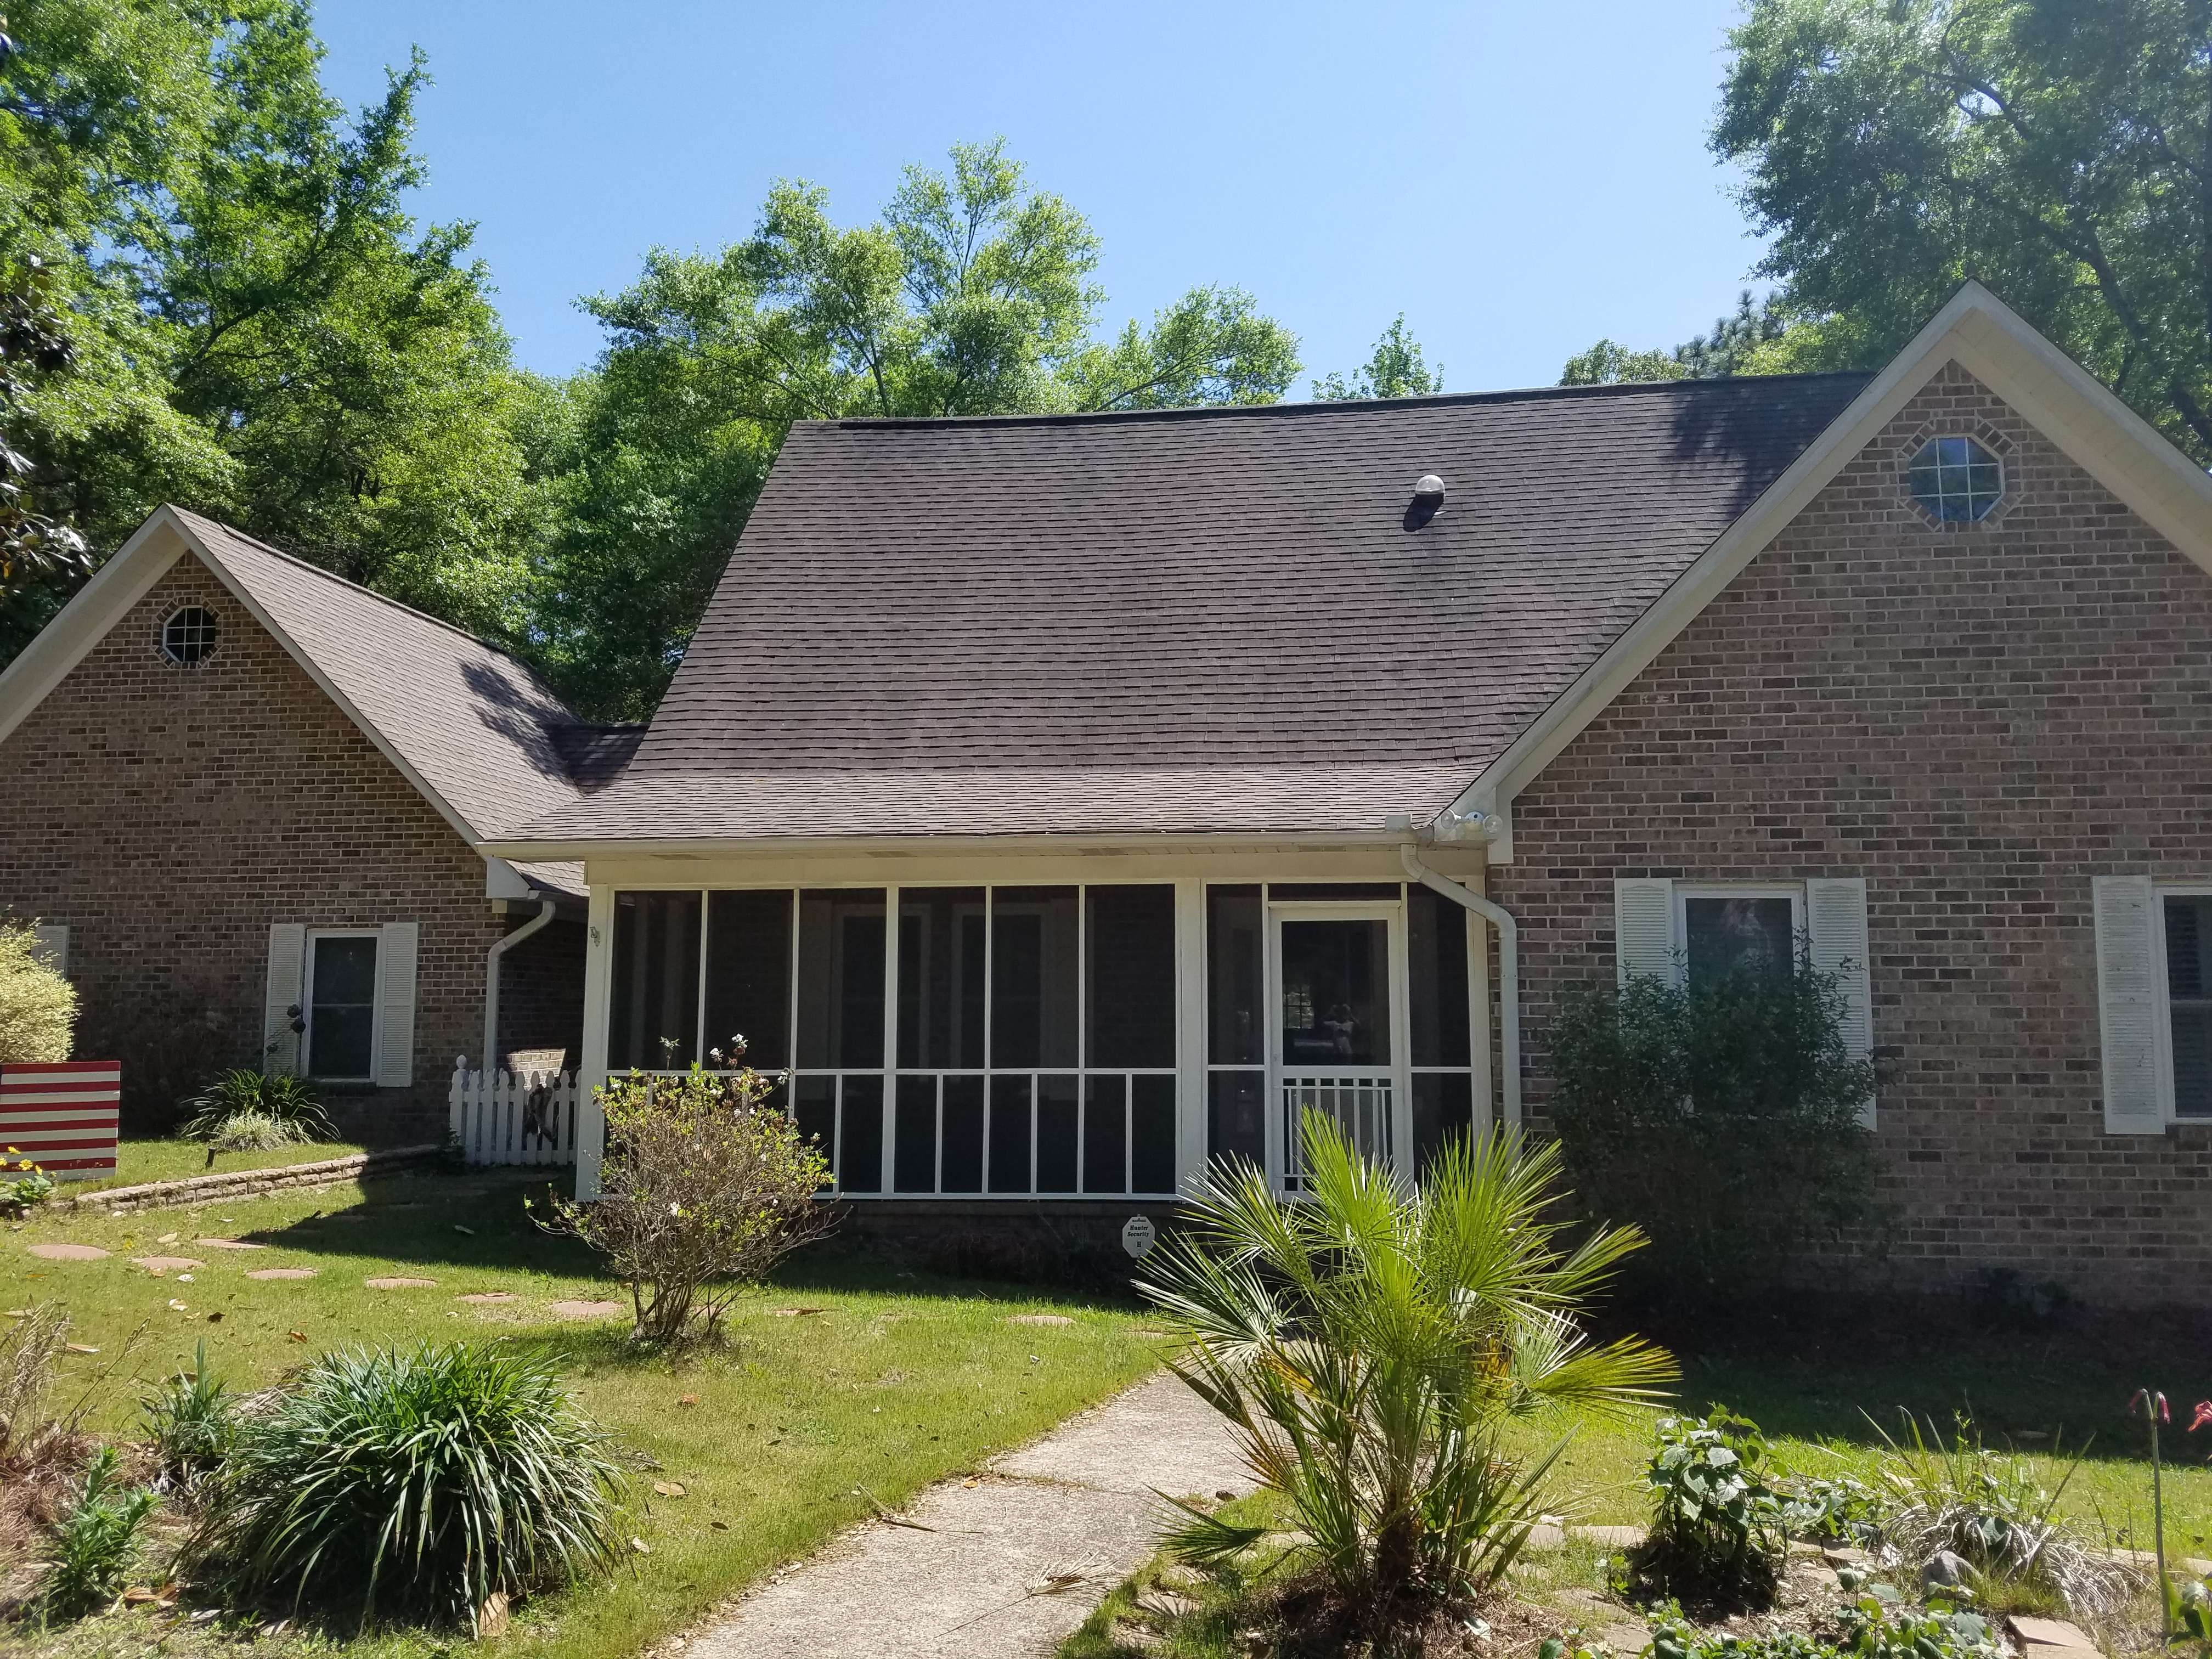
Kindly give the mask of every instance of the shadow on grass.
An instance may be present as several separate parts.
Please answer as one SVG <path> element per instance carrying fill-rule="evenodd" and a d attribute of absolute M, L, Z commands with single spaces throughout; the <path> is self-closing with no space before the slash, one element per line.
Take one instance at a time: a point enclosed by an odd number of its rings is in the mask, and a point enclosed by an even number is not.
<path fill-rule="evenodd" d="M 550 1199 L 562 1191 L 562 1171 L 416 1171 L 369 1177 L 360 1183 L 361 1197 L 283 1226 L 240 1232 L 240 1238 L 310 1255 L 367 1257 L 408 1268 L 538 1272 L 561 1278 L 599 1281 L 608 1296 L 627 1299 L 597 1255 L 576 1240 L 545 1233 L 532 1217 L 550 1213 Z M 1022 1283 L 945 1273 L 905 1261 L 860 1241 L 834 1235 L 788 1260 L 769 1281 L 770 1288 L 794 1295 L 852 1293 L 979 1300 L 1126 1313 L 1141 1307 L 1133 1292 Z"/>

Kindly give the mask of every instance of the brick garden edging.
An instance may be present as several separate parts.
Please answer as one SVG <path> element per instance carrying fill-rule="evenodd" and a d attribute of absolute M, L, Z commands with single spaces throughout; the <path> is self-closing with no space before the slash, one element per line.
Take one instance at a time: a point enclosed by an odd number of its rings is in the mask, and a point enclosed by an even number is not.
<path fill-rule="evenodd" d="M 446 1149 L 442 1145 L 428 1144 L 353 1154 L 302 1164 L 218 1173 L 88 1194 L 75 1198 L 57 1197 L 40 1208 L 53 1214 L 94 1208 L 124 1212 L 203 1203 L 349 1180 L 386 1170 L 442 1158 Z"/>

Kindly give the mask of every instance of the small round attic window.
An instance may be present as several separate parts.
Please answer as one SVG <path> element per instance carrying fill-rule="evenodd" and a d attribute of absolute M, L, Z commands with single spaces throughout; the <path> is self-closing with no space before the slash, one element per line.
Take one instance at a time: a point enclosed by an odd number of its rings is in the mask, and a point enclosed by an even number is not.
<path fill-rule="evenodd" d="M 1908 475 L 1912 496 L 1937 520 L 1946 522 L 1971 522 L 1983 520 L 1997 504 L 2003 492 L 2002 465 L 1997 457 L 1974 438 L 1961 435 L 1933 437 L 1913 457 Z"/>
<path fill-rule="evenodd" d="M 217 635 L 216 618 L 211 611 L 199 606 L 187 606 L 174 612 L 161 627 L 160 644 L 162 653 L 173 662 L 188 666 L 202 662 L 214 652 Z"/>

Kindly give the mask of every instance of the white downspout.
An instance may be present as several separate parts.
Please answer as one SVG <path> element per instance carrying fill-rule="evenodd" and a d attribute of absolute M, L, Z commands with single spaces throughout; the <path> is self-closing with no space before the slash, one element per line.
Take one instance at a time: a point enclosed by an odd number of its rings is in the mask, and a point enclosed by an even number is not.
<path fill-rule="evenodd" d="M 1520 1044 L 1521 1035 L 1517 983 L 1517 924 L 1509 912 L 1493 902 L 1431 868 L 1421 859 L 1415 845 L 1410 842 L 1401 844 L 1401 863 L 1408 876 L 1489 921 L 1498 930 L 1499 943 L 1499 985 L 1503 1079 L 1503 1113 L 1506 1124 L 1518 1126 L 1522 1120 Z"/>
<path fill-rule="evenodd" d="M 488 1083 L 496 1067 L 495 1045 L 501 994 L 501 969 L 503 955 L 511 947 L 544 928 L 555 917 L 556 901 L 550 897 L 543 897 L 538 915 L 516 930 L 500 938 L 489 946 L 487 957 L 487 980 L 481 1066 Z"/>

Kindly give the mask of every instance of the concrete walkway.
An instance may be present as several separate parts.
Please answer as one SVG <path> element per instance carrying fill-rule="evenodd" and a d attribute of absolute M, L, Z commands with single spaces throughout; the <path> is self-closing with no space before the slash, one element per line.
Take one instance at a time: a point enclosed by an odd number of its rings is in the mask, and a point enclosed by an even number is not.
<path fill-rule="evenodd" d="M 1153 1547 L 1158 1491 L 1180 1495 L 1249 1492 L 1252 1485 L 1218 1418 L 1178 1379 L 1164 1373 L 1071 1420 L 1037 1443 L 999 1458 L 976 1483 L 949 1482 L 927 1491 L 897 1518 L 913 1526 L 872 1522 L 844 1534 L 817 1554 L 772 1577 L 726 1620 L 695 1634 L 684 1659 L 1030 1659 L 1049 1653 Z"/>

